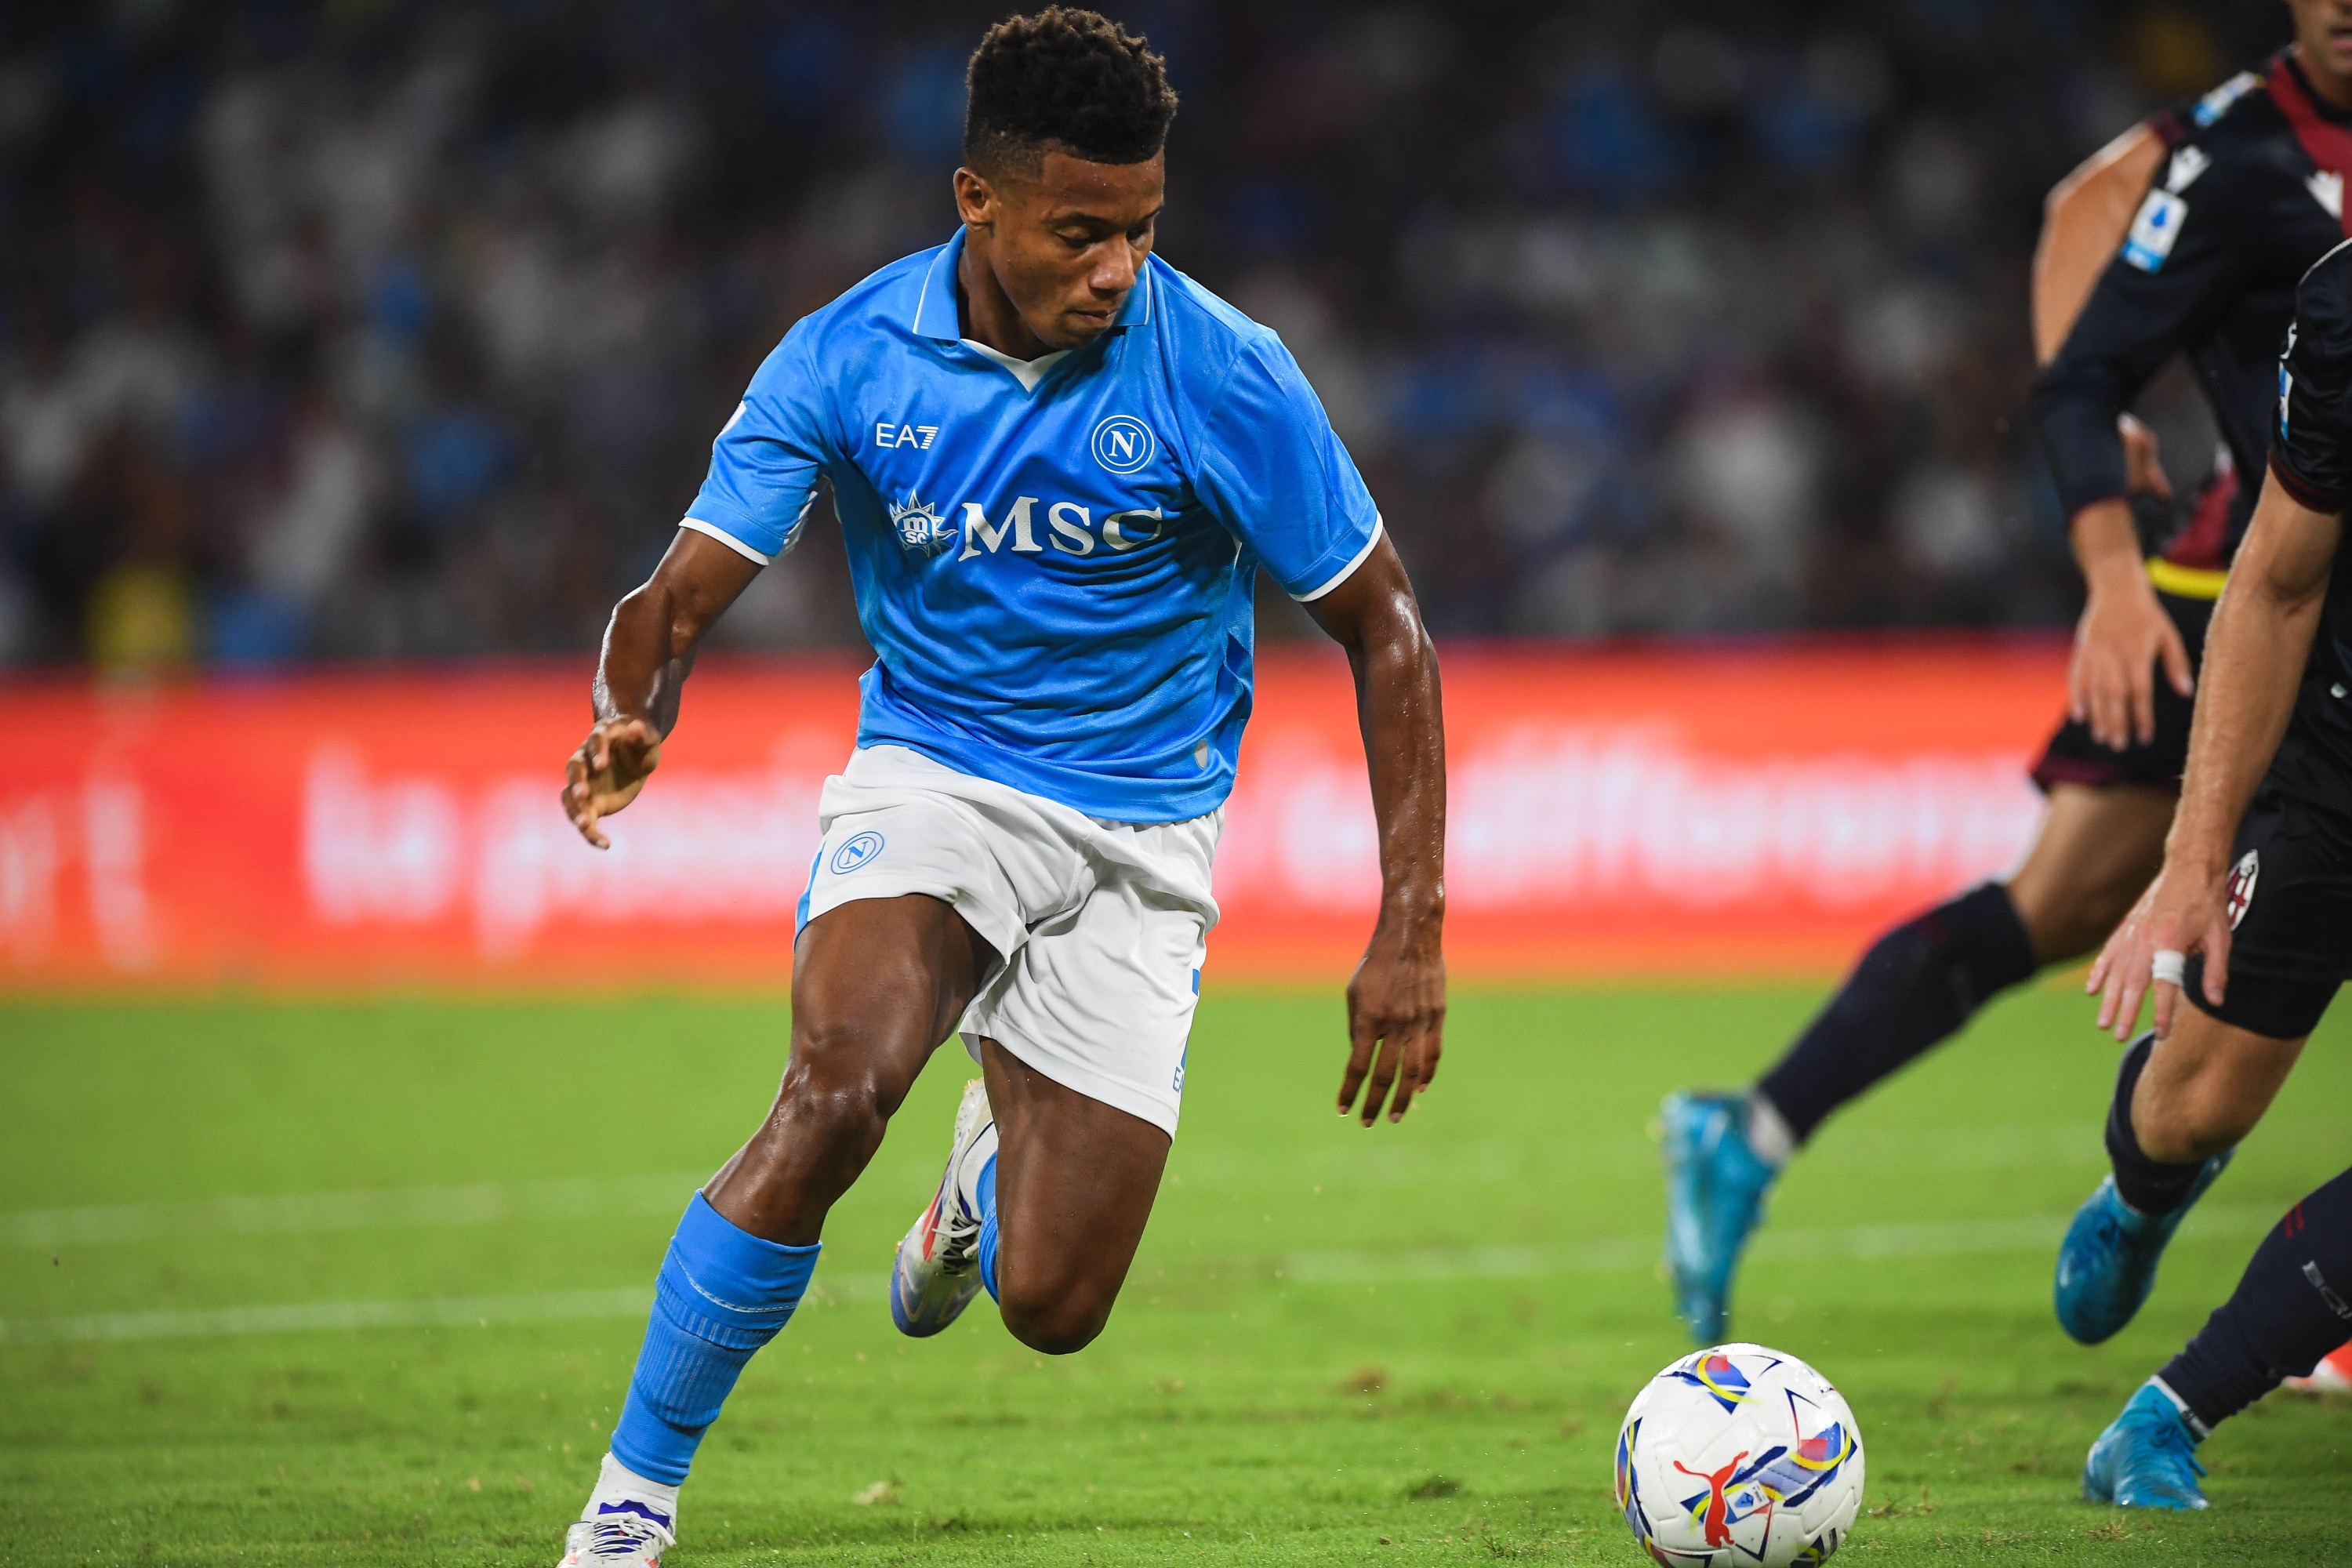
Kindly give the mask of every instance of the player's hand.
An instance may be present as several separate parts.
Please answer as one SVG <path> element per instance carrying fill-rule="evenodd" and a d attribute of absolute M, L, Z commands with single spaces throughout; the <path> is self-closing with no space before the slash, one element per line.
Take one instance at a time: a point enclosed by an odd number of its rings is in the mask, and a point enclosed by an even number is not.
<path fill-rule="evenodd" d="M 2121 752 L 2137 740 L 2145 745 L 2155 738 L 2154 684 L 2158 665 L 2173 689 L 2184 698 L 2193 694 L 2194 679 L 2184 641 L 2136 562 L 2128 572 L 2117 570 L 2093 583 L 2077 627 L 2068 676 L 2069 712 L 2076 721 L 2086 723 L 2099 743 Z"/>
<path fill-rule="evenodd" d="M 2161 464 L 2159 443 L 2154 431 L 2126 412 L 2118 416 L 2117 426 L 2126 460 L 2127 494 L 2168 501 L 2173 500 L 2175 492 Z"/>
<path fill-rule="evenodd" d="M 568 763 L 562 799 L 567 814 L 584 839 L 598 849 L 609 848 L 609 841 L 598 826 L 599 818 L 622 810 L 635 798 L 658 763 L 662 738 L 652 725 L 642 718 L 615 718 L 598 721 Z"/>
<path fill-rule="evenodd" d="M 2152 979 L 2152 967 L 2157 952 L 2204 953 L 2202 986 L 2206 1001 L 2218 1007 L 2224 1000 L 2231 931 L 2227 913 L 2227 872 L 2187 868 L 2168 861 L 2104 947 L 2086 980 L 2086 993 L 2102 995 L 2096 1024 L 2123 1042 L 2136 1025 L 2144 995 L 2153 994 L 2156 1031 L 2159 1038 L 2169 1037 L 2182 988 L 2169 980 Z"/>
<path fill-rule="evenodd" d="M 1348 1116 L 1362 1089 L 1360 1121 L 1366 1128 L 1375 1124 L 1385 1100 L 1391 1122 L 1402 1120 L 1414 1095 L 1426 1090 L 1435 1075 L 1443 1047 L 1442 1033 L 1445 1005 L 1445 975 L 1442 953 L 1435 935 L 1408 940 L 1400 934 L 1401 926 L 1384 915 L 1347 989 L 1350 1051 L 1338 1100 L 1338 1113 Z"/>

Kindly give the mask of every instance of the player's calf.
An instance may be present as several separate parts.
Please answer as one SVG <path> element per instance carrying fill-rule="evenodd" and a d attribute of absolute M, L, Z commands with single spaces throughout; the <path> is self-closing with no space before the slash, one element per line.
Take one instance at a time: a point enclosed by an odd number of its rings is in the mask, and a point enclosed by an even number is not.
<path fill-rule="evenodd" d="M 2176 1023 L 2172 1035 L 2152 1050 L 2131 1093 L 2128 1108 L 2130 1130 L 2138 1149 L 2150 1162 L 2190 1166 L 2233 1147 L 2260 1121 L 2301 1052 L 2302 1038 L 2273 1039 L 2221 1021 L 2192 1006 Z"/>
<path fill-rule="evenodd" d="M 2352 1171 L 2347 1171 L 2295 1205 L 2262 1241 L 2231 1297 L 2139 1393 L 2093 1447 L 2085 1472 L 2085 1495 L 2129 1506 L 2200 1508 L 2206 1505 L 2193 1478 L 2203 1473 L 2189 1453 L 2218 1426 L 2292 1376 L 2306 1375 L 2352 1331 Z"/>
<path fill-rule="evenodd" d="M 2105 1137 L 2114 1171 L 2079 1208 L 2060 1247 L 2053 1284 L 2053 1306 L 2063 1328 L 2081 1343 L 2095 1344 L 2110 1338 L 2130 1321 L 2153 1289 L 2158 1263 L 2175 1230 L 2230 1161 L 2229 1149 L 2203 1159 L 2177 1163 L 2153 1157 L 2142 1147 L 2136 1131 L 2134 1108 L 2143 1074 L 2159 1047 L 2152 1032 L 2135 1041 L 2121 1059 Z"/>

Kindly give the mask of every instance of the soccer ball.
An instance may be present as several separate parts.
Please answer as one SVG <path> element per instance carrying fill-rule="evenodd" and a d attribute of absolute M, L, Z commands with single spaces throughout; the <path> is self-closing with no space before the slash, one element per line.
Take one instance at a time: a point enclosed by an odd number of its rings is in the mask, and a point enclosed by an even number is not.
<path fill-rule="evenodd" d="M 1836 1389 L 1803 1362 L 1757 1344 L 1730 1343 L 1692 1354 L 1666 1367 L 1635 1397 L 1620 1431 L 1614 1461 L 1615 1499 L 1638 1542 L 1661 1564 L 1712 1568 L 1781 1568 L 1822 1563 L 1850 1531 L 1864 1494 L 1864 1452 L 1853 1415 Z"/>

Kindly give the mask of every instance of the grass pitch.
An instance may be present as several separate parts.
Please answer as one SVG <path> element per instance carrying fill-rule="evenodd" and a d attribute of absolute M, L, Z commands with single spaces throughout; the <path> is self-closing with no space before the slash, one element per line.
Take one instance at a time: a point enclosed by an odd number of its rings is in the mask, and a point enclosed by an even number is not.
<path fill-rule="evenodd" d="M 1365 1131 L 1330 1114 L 1341 1050 L 1338 995 L 1211 990 L 1195 1029 L 1184 1130 L 1129 1291 L 1101 1342 L 1073 1359 L 1040 1359 L 1009 1339 L 982 1302 L 948 1335 L 918 1344 L 891 1331 L 880 1289 L 891 1246 L 934 1184 L 964 1061 L 939 1056 L 866 1180 L 835 1213 L 810 1305 L 749 1371 L 686 1490 L 677 1563 L 1159 1563 L 1641 1560 L 1609 1501 L 1609 1445 L 1632 1393 L 1684 1346 L 1654 1266 L 1662 1202 L 1644 1123 L 1666 1088 L 1742 1079 L 1778 1048 L 1816 1000 L 1809 990 L 1471 992 L 1456 996 L 1444 1075 L 1403 1127 Z M 230 999 L 131 1005 L 0 1004 L 9 1129 L 0 1146 L 0 1563 L 550 1563 L 592 1477 L 632 1363 L 652 1275 L 683 1200 L 764 1109 L 787 1039 L 782 1005 L 703 1000 L 297 1004 Z M 2063 1340 L 2047 1304 L 2055 1237 L 2105 1167 L 2097 1131 L 2114 1061 L 2071 988 L 2056 984 L 2000 1004 L 1965 1037 L 1831 1125 L 1785 1181 L 1745 1278 L 1736 1328 L 1814 1362 L 1849 1394 L 1867 1447 L 1870 1509 L 1842 1559 L 2352 1563 L 2352 1407 L 2274 1395 L 2208 1443 L 2210 1514 L 2126 1514 L 2075 1500 L 2082 1452 L 2133 1387 L 2202 1321 L 2284 1204 L 2352 1161 L 2346 1026 L 2324 1028 L 2279 1107 L 2182 1233 L 2140 1321 L 2096 1351 Z"/>

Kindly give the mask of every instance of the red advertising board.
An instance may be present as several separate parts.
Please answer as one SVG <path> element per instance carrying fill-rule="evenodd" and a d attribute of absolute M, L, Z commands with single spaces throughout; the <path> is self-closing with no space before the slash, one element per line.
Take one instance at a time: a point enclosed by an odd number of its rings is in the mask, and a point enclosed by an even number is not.
<path fill-rule="evenodd" d="M 585 670 L 567 665 L 303 676 L 135 689 L 34 681 L 2 687 L 16 743 L 0 784 L 0 988 L 229 983 L 301 988 L 426 984 L 785 984 L 795 908 L 814 850 L 818 789 L 846 756 L 856 730 L 855 661 L 806 658 L 702 667 L 660 773 L 599 854 L 579 841 L 555 803 L 562 762 L 586 724 Z M 2047 642 L 1865 640 L 1696 648 L 1453 648 L 1443 653 L 1450 760 L 1448 958 L 1458 976 L 1701 975 L 1834 968 L 1886 919 L 2014 864 L 2040 810 L 2023 769 L 2061 701 L 2063 647 Z M 1215 878 L 1225 920 L 1210 940 L 1213 974 L 1303 977 L 1344 974 L 1368 933 L 1379 890 L 1371 817 L 1346 667 L 1334 653 L 1268 650 Z"/>

